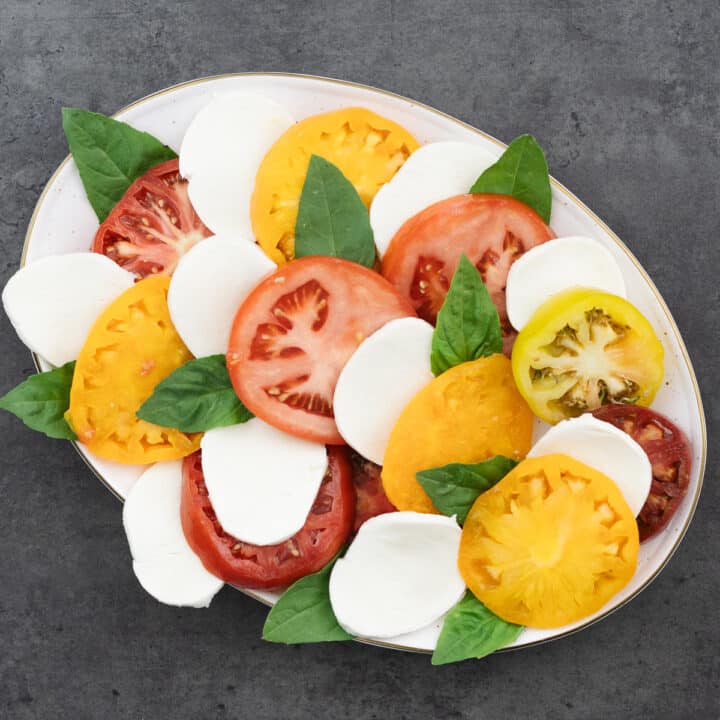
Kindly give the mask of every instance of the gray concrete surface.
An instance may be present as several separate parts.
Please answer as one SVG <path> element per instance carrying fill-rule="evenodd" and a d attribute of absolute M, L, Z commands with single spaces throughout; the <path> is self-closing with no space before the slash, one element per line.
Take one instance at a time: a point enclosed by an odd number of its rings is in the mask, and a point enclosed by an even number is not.
<path fill-rule="evenodd" d="M 228 588 L 203 612 L 162 607 L 143 593 L 132 575 L 118 504 L 92 476 L 69 446 L 35 435 L 5 413 L 0 417 L 3 451 L 0 498 L 0 717 L 9 719 L 164 718 L 592 718 L 720 718 L 719 560 L 717 443 L 720 424 L 720 394 L 717 383 L 720 318 L 718 227 L 719 186 L 720 10 L 716 2 L 559 2 L 377 1 L 353 2 L 115 2 L 3 0 L 0 4 L 0 276 L 3 282 L 17 266 L 26 225 L 45 181 L 66 152 L 60 126 L 60 106 L 75 105 L 109 113 L 139 96 L 185 79 L 226 71 L 267 70 L 320 74 L 369 83 L 420 99 L 506 140 L 531 130 L 546 148 L 552 172 L 595 209 L 623 237 L 655 279 L 685 336 L 704 393 L 711 447 L 704 492 L 693 525 L 671 564 L 646 592 L 619 613 L 574 637 L 533 649 L 495 656 L 484 662 L 432 669 L 427 658 L 350 644 L 284 648 L 259 640 L 265 608 Z M 32 371 L 31 360 L 2 315 L 0 389 L 4 390 Z"/>

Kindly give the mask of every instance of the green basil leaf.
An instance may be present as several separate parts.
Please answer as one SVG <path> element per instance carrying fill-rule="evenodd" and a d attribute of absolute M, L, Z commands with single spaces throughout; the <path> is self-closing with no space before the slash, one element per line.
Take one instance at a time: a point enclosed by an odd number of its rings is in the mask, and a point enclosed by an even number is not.
<path fill-rule="evenodd" d="M 159 163 L 178 157 L 175 152 L 148 133 L 139 131 L 125 123 L 102 115 L 77 108 L 62 108 L 62 125 L 74 160 L 76 164 L 88 198 L 100 222 L 104 220 L 134 180 Z"/>
<path fill-rule="evenodd" d="M 263 639 L 272 642 L 291 644 L 348 640 L 353 638 L 338 623 L 331 606 L 329 595 L 329 581 L 331 570 L 339 556 L 337 556 L 320 571 L 302 578 L 297 581 L 286 590 L 270 611 L 263 628 Z"/>
<path fill-rule="evenodd" d="M 468 512 L 478 496 L 496 484 L 517 465 L 517 461 L 501 455 L 497 455 L 487 460 L 473 464 L 452 463 L 439 467 L 417 472 L 416 478 L 438 510 L 449 516 L 456 516 L 458 524 L 463 525 Z"/>
<path fill-rule="evenodd" d="M 319 156 L 312 154 L 300 199 L 295 229 L 295 256 L 327 255 L 345 259 L 370 267 L 374 266 L 376 251 L 368 212 L 354 187 L 336 166 Z"/>
<path fill-rule="evenodd" d="M 224 355 L 219 354 L 192 360 L 179 367 L 157 385 L 153 393 L 143 404 L 136 413 L 139 418 L 161 426 L 175 428 L 184 432 L 197 432 L 245 422 L 254 416 L 240 401 L 233 388 L 227 369 Z"/>
<path fill-rule="evenodd" d="M 481 174 L 470 190 L 471 193 L 492 193 L 512 196 L 531 207 L 548 224 L 551 213 L 551 188 L 547 163 L 543 151 L 535 139 L 529 135 L 522 135 L 512 141 L 498 161 Z"/>
<path fill-rule="evenodd" d="M 64 417 L 69 405 L 69 399 L 75 362 L 72 361 L 58 368 L 31 376 L 0 398 L 0 408 L 11 412 L 32 429 L 42 432 L 50 438 L 75 440 L 76 436 Z"/>
<path fill-rule="evenodd" d="M 503 344 L 498 312 L 485 286 L 479 273 L 466 256 L 462 255 L 443 304 L 438 314 L 436 326 L 432 339 L 431 358 L 431 369 L 436 376 L 456 365 L 482 357 L 502 352 Z"/>
<path fill-rule="evenodd" d="M 463 599 L 454 606 L 445 617 L 435 650 L 432 656 L 432 665 L 439 665 L 457 662 L 467 659 L 484 657 L 514 641 L 524 627 L 504 621 L 489 610 L 468 591 Z"/>

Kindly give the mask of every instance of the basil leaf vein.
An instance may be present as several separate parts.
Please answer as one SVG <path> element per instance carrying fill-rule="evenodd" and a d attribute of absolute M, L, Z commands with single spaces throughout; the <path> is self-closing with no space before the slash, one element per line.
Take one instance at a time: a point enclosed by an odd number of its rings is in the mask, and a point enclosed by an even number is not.
<path fill-rule="evenodd" d="M 353 186 L 336 166 L 319 156 L 312 154 L 300 199 L 295 229 L 295 256 L 326 255 L 346 259 L 371 268 L 374 264 L 376 253 L 372 230 L 367 209 Z"/>
<path fill-rule="evenodd" d="M 470 189 L 470 193 L 492 193 L 512 196 L 534 209 L 546 223 L 550 221 L 552 197 L 547 163 L 542 149 L 533 136 L 525 134 L 512 141 L 498 161 L 483 172 Z"/>
<path fill-rule="evenodd" d="M 415 473 L 416 478 L 430 498 L 437 509 L 449 516 L 456 516 L 458 524 L 463 524 L 470 509 L 478 496 L 496 484 L 517 465 L 517 461 L 501 455 L 497 455 L 487 460 L 473 464 L 453 463 Z"/>
<path fill-rule="evenodd" d="M 482 658 L 514 641 L 519 635 L 524 627 L 504 621 L 489 610 L 468 591 L 463 599 L 458 602 L 449 612 L 445 618 L 432 659 L 432 665 L 447 664 L 473 658 Z"/>
<path fill-rule="evenodd" d="M 254 416 L 237 397 L 229 377 L 224 355 L 219 354 L 189 361 L 175 370 L 155 387 L 153 393 L 143 404 L 136 413 L 139 418 L 161 426 L 175 428 L 184 432 L 198 432 L 245 422 Z"/>
<path fill-rule="evenodd" d="M 456 365 L 485 356 L 502 352 L 503 344 L 498 312 L 485 286 L 479 273 L 466 256 L 462 255 L 443 304 L 438 314 L 436 326 L 432 339 L 431 360 L 431 369 L 436 376 Z"/>
<path fill-rule="evenodd" d="M 62 125 L 74 160 L 77 166 L 88 198 L 100 222 L 104 220 L 132 183 L 153 166 L 178 157 L 175 152 L 148 133 L 137 130 L 125 123 L 103 115 L 78 108 L 62 108 Z"/>
<path fill-rule="evenodd" d="M 69 407 L 69 401 L 75 361 L 71 361 L 65 365 L 46 372 L 36 374 L 31 376 L 0 398 L 0 408 L 10 412 L 18 417 L 25 425 L 34 430 L 42 432 L 50 438 L 75 440 L 76 436 L 64 416 Z"/>
<path fill-rule="evenodd" d="M 348 640 L 353 638 L 338 623 L 331 606 L 329 594 L 329 580 L 331 571 L 337 559 L 337 556 L 321 570 L 298 580 L 283 593 L 269 613 L 263 628 L 263 639 L 272 642 L 291 644 Z"/>

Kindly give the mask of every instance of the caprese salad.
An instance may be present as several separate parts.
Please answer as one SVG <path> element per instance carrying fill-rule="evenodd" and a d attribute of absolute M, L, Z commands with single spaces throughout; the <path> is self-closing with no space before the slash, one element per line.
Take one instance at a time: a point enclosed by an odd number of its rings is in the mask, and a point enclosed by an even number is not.
<path fill-rule="evenodd" d="M 170 147 L 122 122 L 80 109 L 64 109 L 63 124 L 72 155 L 100 225 L 86 252 L 45 257 L 21 268 L 4 287 L 2 305 L 22 341 L 54 368 L 30 378 L 0 398 L 0 406 L 51 437 L 75 440 L 96 458 L 147 466 L 126 497 L 122 515 L 135 573 L 146 592 L 170 605 L 205 607 L 224 584 L 283 591 L 265 622 L 264 638 L 284 643 L 394 637 L 443 623 L 432 661 L 438 664 L 486 655 L 516 639 L 524 627 L 557 628 L 595 614 L 633 578 L 641 542 L 663 531 L 689 487 L 691 451 L 683 431 L 649 407 L 663 379 L 663 348 L 651 323 L 628 301 L 623 275 L 609 250 L 591 237 L 557 237 L 550 226 L 551 188 L 544 154 L 532 136 L 519 136 L 499 159 L 479 146 L 456 142 L 420 143 L 400 124 L 359 106 L 297 119 L 274 99 L 233 92 L 215 97 L 193 118 L 177 155 Z"/>

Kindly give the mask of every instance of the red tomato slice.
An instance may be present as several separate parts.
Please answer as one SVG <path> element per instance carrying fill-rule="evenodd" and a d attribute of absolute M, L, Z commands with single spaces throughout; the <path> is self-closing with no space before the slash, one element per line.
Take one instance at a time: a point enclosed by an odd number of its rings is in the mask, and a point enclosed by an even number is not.
<path fill-rule="evenodd" d="M 345 449 L 329 447 L 328 451 L 328 469 L 320 487 L 314 504 L 302 529 L 287 541 L 276 545 L 258 546 L 242 542 L 224 531 L 217 519 L 209 498 L 202 470 L 200 450 L 185 458 L 183 464 L 183 479 L 181 501 L 181 520 L 185 537 L 207 570 L 226 582 L 248 588 L 269 589 L 285 587 L 301 577 L 319 570 L 331 560 L 348 539 L 353 525 L 355 498 L 350 468 Z"/>
<path fill-rule="evenodd" d="M 610 423 L 627 433 L 641 446 L 650 459 L 653 477 L 649 496 L 637 518 L 641 542 L 653 537 L 666 526 L 678 508 L 688 490 L 691 466 L 691 447 L 683 432 L 666 417 L 648 408 L 622 404 L 608 404 L 594 411 L 593 415 L 599 419 Z"/>
<path fill-rule="evenodd" d="M 352 470 L 352 479 L 356 494 L 355 519 L 353 532 L 357 531 L 364 522 L 372 517 L 389 512 L 393 512 L 397 510 L 385 494 L 381 479 L 381 473 L 382 467 L 366 459 L 353 450 L 349 448 L 349 457 Z"/>
<path fill-rule="evenodd" d="M 233 385 L 240 399 L 251 412 L 270 424 L 293 435 L 328 444 L 345 444 L 335 425 L 332 403 L 334 390 L 340 371 L 361 341 L 390 320 L 415 314 L 411 305 L 380 275 L 355 263 L 332 257 L 314 256 L 295 260 L 261 281 L 244 301 L 237 312 L 231 332 L 227 356 L 227 365 Z"/>
<path fill-rule="evenodd" d="M 433 204 L 404 223 L 393 238 L 382 260 L 382 273 L 401 293 L 410 299 L 419 316 L 434 324 L 462 253 L 478 268 L 498 311 L 505 340 L 505 349 L 508 354 L 516 335 L 507 318 L 505 295 L 507 277 L 511 264 L 527 250 L 554 237 L 553 232 L 531 208 L 512 197 L 492 194 L 470 194 L 453 197 Z"/>
<path fill-rule="evenodd" d="M 171 275 L 180 257 L 198 241 L 212 234 L 204 225 L 193 209 L 188 196 L 187 181 L 180 177 L 177 158 L 157 165 L 133 182 L 124 195 L 100 226 L 94 239 L 92 250 L 105 255 L 140 279 L 149 275 Z"/>

